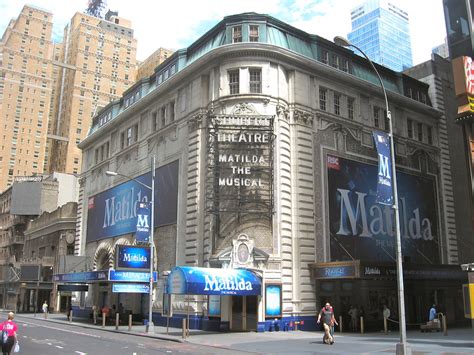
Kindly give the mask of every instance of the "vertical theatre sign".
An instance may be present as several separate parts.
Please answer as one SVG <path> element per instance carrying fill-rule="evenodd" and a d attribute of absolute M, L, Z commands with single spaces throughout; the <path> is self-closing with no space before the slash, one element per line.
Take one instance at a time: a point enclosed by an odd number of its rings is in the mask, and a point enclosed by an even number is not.
<path fill-rule="evenodd" d="M 271 215 L 273 208 L 273 128 L 274 116 L 262 115 L 214 115 L 210 119 L 208 143 L 209 167 L 207 190 L 208 209 L 214 213 L 222 223 L 225 218 L 237 217 L 242 222 L 246 215 L 266 214 Z"/>

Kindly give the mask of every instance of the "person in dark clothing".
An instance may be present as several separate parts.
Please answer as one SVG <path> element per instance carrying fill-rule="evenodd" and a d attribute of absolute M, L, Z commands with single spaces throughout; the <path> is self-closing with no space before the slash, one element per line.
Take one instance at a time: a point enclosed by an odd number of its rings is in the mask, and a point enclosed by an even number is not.
<path fill-rule="evenodd" d="M 338 325 L 334 315 L 334 310 L 328 301 L 319 313 L 317 323 L 319 324 L 322 319 L 323 327 L 325 333 L 323 337 L 323 343 L 328 344 L 334 344 L 334 324 Z"/>

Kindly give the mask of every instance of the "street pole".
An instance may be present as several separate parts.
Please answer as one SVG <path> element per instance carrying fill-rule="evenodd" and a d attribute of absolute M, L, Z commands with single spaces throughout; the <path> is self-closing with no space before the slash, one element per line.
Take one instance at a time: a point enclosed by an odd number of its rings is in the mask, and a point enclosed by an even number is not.
<path fill-rule="evenodd" d="M 392 185 L 393 203 L 392 207 L 394 212 L 396 239 L 396 254 L 397 282 L 398 296 L 399 318 L 400 341 L 396 346 L 396 354 L 404 355 L 411 354 L 411 350 L 407 343 L 406 334 L 405 304 L 404 297 L 403 265 L 402 264 L 401 237 L 399 214 L 398 195 L 395 161 L 394 139 L 393 132 L 392 118 L 388 103 L 387 93 L 382 80 L 378 71 L 373 63 L 365 53 L 357 46 L 351 43 L 345 38 L 337 36 L 333 39 L 335 44 L 345 47 L 353 47 L 359 51 L 367 60 L 376 74 L 381 86 L 385 100 L 386 112 L 389 124 L 390 150 L 392 168 L 391 175 Z"/>
<path fill-rule="evenodd" d="M 153 155 L 151 159 L 151 218 L 150 225 L 151 229 L 150 236 L 150 271 L 149 294 L 149 311 L 148 324 L 147 333 L 154 333 L 154 326 L 152 317 L 153 299 L 153 282 L 154 260 L 154 204 L 155 206 L 154 200 L 155 178 L 155 156 Z"/>
<path fill-rule="evenodd" d="M 149 238 L 150 250 L 150 268 L 149 291 L 149 303 L 148 320 L 147 333 L 154 333 L 154 326 L 152 318 L 153 298 L 153 282 L 154 260 L 154 212 L 155 178 L 155 157 L 154 154 L 151 158 L 151 187 L 138 180 L 129 176 L 112 171 L 107 171 L 104 173 L 108 176 L 120 176 L 134 181 L 138 184 L 150 190 L 151 190 L 151 200 L 150 198 L 151 209 L 150 228 L 151 230 Z"/>

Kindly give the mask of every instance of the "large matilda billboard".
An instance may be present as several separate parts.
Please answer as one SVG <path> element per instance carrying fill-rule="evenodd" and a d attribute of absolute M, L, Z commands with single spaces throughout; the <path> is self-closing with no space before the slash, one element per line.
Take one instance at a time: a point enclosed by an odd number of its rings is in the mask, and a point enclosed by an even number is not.
<path fill-rule="evenodd" d="M 330 249 L 332 261 L 359 259 L 359 260 L 393 262 L 395 258 L 396 242 L 393 209 L 389 206 L 376 203 L 377 184 L 378 174 L 377 166 L 358 162 L 334 156 L 328 155 L 327 162 L 330 233 Z M 399 201 L 402 250 L 404 260 L 414 263 L 439 263 L 439 238 L 437 212 L 437 203 L 434 179 L 407 174 L 397 171 L 397 180 Z"/>

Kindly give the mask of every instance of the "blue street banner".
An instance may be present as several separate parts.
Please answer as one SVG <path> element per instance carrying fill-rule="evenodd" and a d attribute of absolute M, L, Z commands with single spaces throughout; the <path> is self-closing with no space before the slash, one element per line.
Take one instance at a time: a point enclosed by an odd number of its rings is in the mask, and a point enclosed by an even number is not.
<path fill-rule="evenodd" d="M 109 271 L 109 281 L 126 282 L 141 282 L 145 283 L 150 281 L 150 272 L 123 271 L 118 271 L 111 269 Z M 154 283 L 157 279 L 157 273 L 153 272 Z"/>
<path fill-rule="evenodd" d="M 138 293 L 149 294 L 150 289 L 148 284 L 137 284 L 125 283 L 122 283 L 118 284 L 113 284 L 112 291 L 114 293 Z"/>
<path fill-rule="evenodd" d="M 134 270 L 138 271 L 141 270 L 145 271 L 150 269 L 150 248 L 148 247 L 133 246 L 127 245 L 117 245 L 116 254 L 116 270 Z"/>
<path fill-rule="evenodd" d="M 95 271 L 83 272 L 64 274 L 57 274 L 53 275 L 53 282 L 73 283 L 101 281 L 106 281 L 108 274 L 108 270 L 103 270 L 101 271 Z"/>
<path fill-rule="evenodd" d="M 373 134 L 378 157 L 378 170 L 377 189 L 376 202 L 385 205 L 393 205 L 394 199 L 393 201 L 392 168 L 390 150 L 390 137 L 386 133 L 378 131 L 374 131 Z"/>
<path fill-rule="evenodd" d="M 137 218 L 136 231 L 135 238 L 137 242 L 144 243 L 148 243 L 150 239 L 150 228 L 151 224 L 149 203 L 141 202 L 137 210 Z"/>

